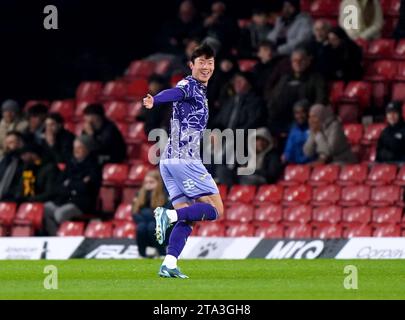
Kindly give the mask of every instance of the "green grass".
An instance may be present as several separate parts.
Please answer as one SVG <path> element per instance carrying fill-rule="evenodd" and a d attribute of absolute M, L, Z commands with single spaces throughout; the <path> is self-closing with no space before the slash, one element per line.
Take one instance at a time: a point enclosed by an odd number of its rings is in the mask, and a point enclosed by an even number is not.
<path fill-rule="evenodd" d="M 405 299 L 405 262 L 398 260 L 358 260 L 354 261 L 336 260 L 258 260 L 185 260 L 180 263 L 182 271 L 191 277 L 187 280 L 177 279 L 160 279 L 156 274 L 160 264 L 160 260 L 78 260 L 56 261 L 0 261 L 0 299 L 165 299 L 185 299 L 189 300 L 206 299 Z M 343 288 L 344 267 L 350 264 L 357 266 L 359 290 L 347 290 Z M 43 284 L 45 278 L 44 267 L 51 264 L 58 267 L 58 290 L 45 290 Z"/>

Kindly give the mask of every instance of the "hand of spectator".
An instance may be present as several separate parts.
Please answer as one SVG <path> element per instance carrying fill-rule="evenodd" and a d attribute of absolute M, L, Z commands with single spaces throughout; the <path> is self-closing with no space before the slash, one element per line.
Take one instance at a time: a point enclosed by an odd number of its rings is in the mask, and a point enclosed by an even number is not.
<path fill-rule="evenodd" d="M 91 179 L 90 176 L 86 176 L 83 180 L 84 183 L 86 183 L 90 182 Z"/>
<path fill-rule="evenodd" d="M 321 131 L 321 126 L 319 121 L 318 120 L 310 119 L 309 121 L 309 125 L 311 132 L 316 133 L 320 131 Z"/>
<path fill-rule="evenodd" d="M 143 100 L 143 104 L 147 109 L 151 109 L 152 108 L 154 103 L 154 99 L 152 95 L 148 94 L 147 95 Z"/>

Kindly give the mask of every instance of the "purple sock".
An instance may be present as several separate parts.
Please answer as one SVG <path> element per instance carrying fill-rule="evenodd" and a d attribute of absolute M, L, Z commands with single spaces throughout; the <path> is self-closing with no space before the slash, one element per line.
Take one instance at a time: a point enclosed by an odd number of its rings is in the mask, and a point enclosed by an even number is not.
<path fill-rule="evenodd" d="M 197 221 L 212 220 L 216 220 L 218 216 L 216 208 L 211 205 L 212 204 L 202 203 L 196 203 L 192 205 L 184 208 L 178 209 L 176 211 L 178 216 L 178 220 L 181 221 L 181 220 L 186 221 Z"/>
<path fill-rule="evenodd" d="M 168 255 L 171 255 L 177 258 L 178 258 L 182 251 L 185 245 L 188 238 L 192 231 L 192 229 L 190 225 L 183 221 L 178 221 L 173 228 L 170 236 L 169 241 L 167 252 Z"/>

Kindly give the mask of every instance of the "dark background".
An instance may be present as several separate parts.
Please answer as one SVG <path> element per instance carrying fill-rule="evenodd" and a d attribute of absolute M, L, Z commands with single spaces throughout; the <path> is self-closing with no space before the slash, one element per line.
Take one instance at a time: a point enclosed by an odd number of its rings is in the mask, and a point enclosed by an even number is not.
<path fill-rule="evenodd" d="M 180 0 L 126 0 L 103 1 L 85 0 L 52 0 L 44 1 L 0 0 L 0 39 L 1 43 L 0 54 L 0 101 L 11 97 L 23 103 L 29 99 L 60 99 L 73 97 L 77 85 L 83 80 L 110 80 L 122 75 L 130 61 L 144 56 L 154 51 L 154 39 L 165 21 L 175 18 Z M 272 8 L 277 6 L 278 0 L 251 0 L 242 2 L 225 1 L 230 11 L 238 18 L 249 17 L 253 7 L 260 5 Z M 48 3 L 58 7 L 59 30 L 44 30 L 43 25 L 44 15 L 43 10 Z M 209 12 L 210 5 L 213 1 L 196 0 L 195 3 L 202 12 Z"/>

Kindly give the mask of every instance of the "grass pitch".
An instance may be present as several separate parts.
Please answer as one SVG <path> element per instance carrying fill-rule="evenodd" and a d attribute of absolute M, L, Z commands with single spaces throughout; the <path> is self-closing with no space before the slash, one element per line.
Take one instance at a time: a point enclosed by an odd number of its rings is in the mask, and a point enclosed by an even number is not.
<path fill-rule="evenodd" d="M 398 260 L 357 260 L 353 261 L 341 260 L 270 260 L 251 259 L 247 260 L 184 260 L 180 262 L 181 269 L 191 279 L 163 279 L 156 276 L 161 260 L 78 260 L 56 261 L 0 261 L 0 299 L 137 299 L 156 300 L 183 299 L 187 300 L 208 299 L 223 299 L 227 300 L 250 299 L 405 299 L 405 262 Z M 58 290 L 44 290 L 44 268 L 47 264 L 58 267 Z M 343 285 L 344 278 L 348 275 L 343 272 L 345 265 L 355 265 L 358 269 L 358 290 L 346 290 Z"/>

